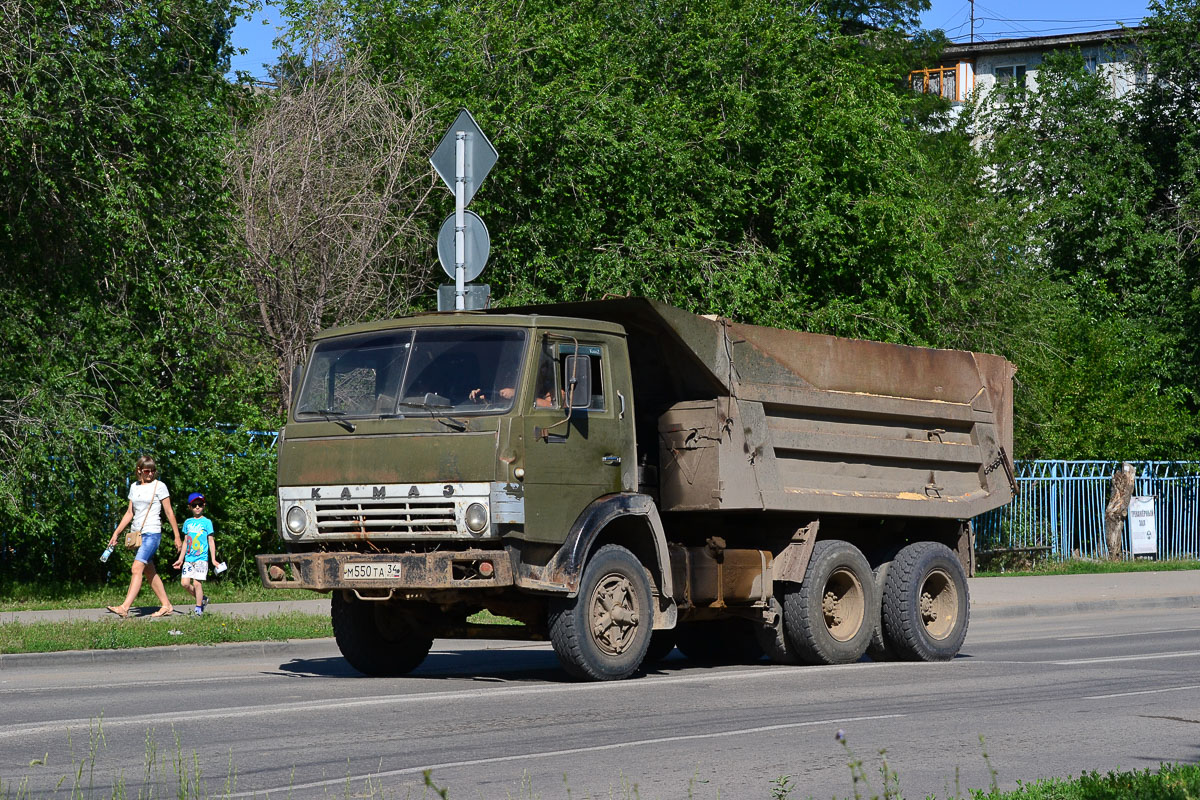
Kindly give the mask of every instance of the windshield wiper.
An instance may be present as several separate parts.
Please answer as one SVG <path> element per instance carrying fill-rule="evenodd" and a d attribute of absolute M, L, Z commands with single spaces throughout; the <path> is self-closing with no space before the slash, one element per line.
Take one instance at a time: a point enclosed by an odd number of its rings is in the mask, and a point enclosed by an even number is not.
<path fill-rule="evenodd" d="M 448 427 L 460 432 L 467 430 L 467 423 L 466 421 L 447 416 L 443 417 L 437 417 L 437 420 Z"/>
<path fill-rule="evenodd" d="M 330 409 L 319 409 L 317 410 L 307 410 L 299 413 L 311 413 L 320 414 L 325 420 L 334 422 L 341 426 L 350 432 L 354 432 L 357 428 L 354 424 L 342 418 L 347 412 Z"/>
<path fill-rule="evenodd" d="M 429 392 L 424 395 L 422 399 L 418 402 L 411 400 L 401 401 L 397 404 L 403 407 L 424 409 L 428 410 L 446 408 L 452 408 L 453 404 L 449 399 L 433 392 Z"/>

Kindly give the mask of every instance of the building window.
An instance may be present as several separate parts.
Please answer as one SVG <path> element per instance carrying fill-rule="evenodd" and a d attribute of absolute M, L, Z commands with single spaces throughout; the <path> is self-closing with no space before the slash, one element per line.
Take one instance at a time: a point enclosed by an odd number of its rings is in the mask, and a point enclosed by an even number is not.
<path fill-rule="evenodd" d="M 995 68 L 994 73 L 997 83 L 1005 84 L 1010 83 L 1016 83 L 1022 88 L 1026 86 L 1026 65 L 1010 65 L 1008 66 L 999 66 Z"/>
<path fill-rule="evenodd" d="M 1090 74 L 1096 74 L 1099 66 L 1099 59 L 1097 55 L 1093 54 L 1084 56 L 1084 66 L 1086 71 Z"/>
<path fill-rule="evenodd" d="M 935 94 L 952 101 L 958 101 L 962 99 L 958 86 L 957 75 L 957 67 L 950 66 L 911 71 L 909 75 L 910 84 L 913 92 Z"/>

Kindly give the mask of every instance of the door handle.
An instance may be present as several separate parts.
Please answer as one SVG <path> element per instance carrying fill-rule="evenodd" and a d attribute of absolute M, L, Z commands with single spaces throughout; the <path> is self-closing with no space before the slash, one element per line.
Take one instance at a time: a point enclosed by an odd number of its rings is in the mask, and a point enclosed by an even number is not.
<path fill-rule="evenodd" d="M 616 455 L 604 455 L 601 460 L 604 464 L 612 466 L 617 466 L 621 464 L 621 457 Z"/>

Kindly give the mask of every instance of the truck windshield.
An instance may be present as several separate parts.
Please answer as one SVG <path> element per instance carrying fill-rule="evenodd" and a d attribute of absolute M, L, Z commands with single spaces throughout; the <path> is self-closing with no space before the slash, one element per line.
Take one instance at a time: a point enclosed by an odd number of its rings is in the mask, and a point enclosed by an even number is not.
<path fill-rule="evenodd" d="M 505 413 L 511 408 L 525 351 L 526 333 L 520 329 L 468 328 L 424 328 L 356 334 L 322 341 L 315 346 L 294 413 L 298 420 Z"/>

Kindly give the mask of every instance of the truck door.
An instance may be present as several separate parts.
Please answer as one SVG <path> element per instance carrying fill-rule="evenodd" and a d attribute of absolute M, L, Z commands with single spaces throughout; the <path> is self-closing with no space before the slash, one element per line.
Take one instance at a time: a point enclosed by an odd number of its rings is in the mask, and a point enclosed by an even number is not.
<path fill-rule="evenodd" d="M 630 379 L 624 339 L 617 336 L 581 333 L 578 337 L 548 334 L 539 339 L 538 366 L 526 394 L 528 407 L 524 415 L 526 539 L 561 543 L 581 511 L 598 496 L 633 489 L 636 472 Z M 572 372 L 579 378 L 586 362 L 590 387 L 576 382 L 574 407 L 568 409 Z"/>

